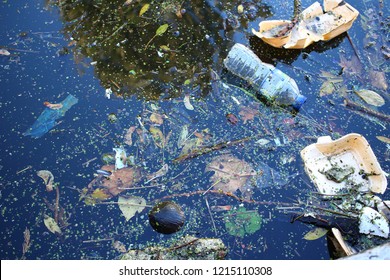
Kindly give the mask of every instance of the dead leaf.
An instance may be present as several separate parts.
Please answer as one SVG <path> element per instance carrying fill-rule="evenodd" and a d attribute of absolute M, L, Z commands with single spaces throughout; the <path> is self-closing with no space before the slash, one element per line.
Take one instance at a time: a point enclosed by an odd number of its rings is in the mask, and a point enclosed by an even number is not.
<path fill-rule="evenodd" d="M 345 58 L 341 53 L 340 56 L 340 62 L 339 64 L 342 68 L 343 66 L 343 73 L 344 73 L 349 76 L 356 76 L 354 75 L 360 76 L 362 72 L 363 68 L 362 65 L 359 60 L 356 56 L 351 56 L 353 57 L 349 60 Z"/>
<path fill-rule="evenodd" d="M 158 128 L 151 126 L 149 129 L 149 131 L 152 135 L 154 141 L 157 147 L 162 148 L 164 147 L 165 139 L 163 134 L 161 130 Z"/>
<path fill-rule="evenodd" d="M 127 250 L 126 251 L 126 246 L 121 242 L 119 240 L 115 240 L 113 243 L 113 247 L 117 252 L 121 253 L 125 253 Z"/>
<path fill-rule="evenodd" d="M 317 227 L 312 230 L 311 230 L 304 235 L 303 239 L 311 241 L 314 240 L 316 240 L 324 236 L 328 231 L 327 229 Z"/>
<path fill-rule="evenodd" d="M 108 179 L 104 175 L 100 175 L 93 180 L 88 184 L 88 188 L 91 193 L 98 189 L 103 190 L 105 195 L 109 194 L 110 195 L 107 199 L 116 196 L 120 193 L 134 186 L 142 177 L 141 169 L 136 167 L 130 168 L 123 168 L 115 171 L 115 165 L 104 165 L 99 169 L 113 172 Z M 105 200 L 106 198 L 103 195 L 100 200 Z M 96 193 L 97 197 L 100 193 Z"/>
<path fill-rule="evenodd" d="M 137 212 L 140 213 L 146 206 L 146 202 L 144 198 L 135 196 L 131 196 L 127 197 L 119 196 L 118 198 L 118 202 L 119 208 L 127 221 L 131 219 Z"/>
<path fill-rule="evenodd" d="M 164 124 L 163 123 L 163 116 L 159 114 L 155 113 L 152 113 L 150 117 L 150 121 L 153 123 L 160 125 Z"/>
<path fill-rule="evenodd" d="M 372 85 L 377 88 L 380 89 L 387 90 L 388 86 L 386 79 L 385 73 L 373 70 L 370 70 L 368 74 L 369 74 L 369 79 Z"/>
<path fill-rule="evenodd" d="M 186 109 L 190 110 L 194 110 L 194 108 L 192 104 L 190 102 L 190 97 L 187 93 L 184 98 L 183 101 L 186 108 Z"/>
<path fill-rule="evenodd" d="M 354 91 L 358 96 L 362 98 L 365 102 L 371 105 L 379 107 L 384 105 L 385 104 L 385 100 L 377 93 L 373 91 L 364 89 L 362 90 Z"/>
<path fill-rule="evenodd" d="M 127 145 L 131 146 L 132 144 L 132 135 L 136 129 L 136 126 L 131 126 L 127 131 L 125 137 L 125 141 L 124 141 Z"/>
<path fill-rule="evenodd" d="M 390 138 L 383 136 L 376 136 L 377 139 L 385 143 L 390 144 Z"/>
<path fill-rule="evenodd" d="M 257 115 L 259 115 L 259 111 L 256 109 L 248 107 L 242 107 L 239 113 L 240 116 L 243 121 L 244 125 L 248 121 L 254 120 L 254 117 Z"/>
<path fill-rule="evenodd" d="M 321 70 L 321 74 L 320 76 L 326 79 L 321 86 L 319 90 L 319 94 L 321 97 L 324 96 L 329 95 L 337 91 L 336 85 L 343 82 L 343 79 L 339 76 L 337 76 L 329 72 Z"/>
<path fill-rule="evenodd" d="M 0 55 L 9 56 L 10 54 L 10 52 L 8 50 L 4 49 L 0 49 Z"/>
<path fill-rule="evenodd" d="M 246 162 L 237 158 L 232 155 L 228 154 L 224 154 L 216 157 L 206 166 L 206 171 L 213 171 L 214 173 L 211 179 L 214 189 L 233 193 L 240 190 L 243 195 L 250 198 L 250 190 L 248 190 L 247 183 L 248 179 L 257 174 L 250 165 Z"/>
<path fill-rule="evenodd" d="M 45 214 L 44 217 L 44 223 L 47 228 L 50 232 L 55 233 L 61 234 L 62 232 L 60 228 L 54 219 L 49 216 Z"/>
<path fill-rule="evenodd" d="M 43 179 L 46 186 L 46 190 L 49 192 L 53 190 L 54 178 L 53 174 L 50 171 L 46 170 L 41 170 L 37 172 L 37 175 Z"/>

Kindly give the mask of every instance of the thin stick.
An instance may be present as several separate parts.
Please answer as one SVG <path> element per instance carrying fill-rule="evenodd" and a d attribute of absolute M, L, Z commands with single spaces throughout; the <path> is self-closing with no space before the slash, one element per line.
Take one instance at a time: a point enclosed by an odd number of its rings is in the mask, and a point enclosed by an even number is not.
<path fill-rule="evenodd" d="M 349 108 L 355 110 L 372 115 L 373 116 L 383 120 L 387 122 L 390 122 L 390 115 L 383 114 L 379 112 L 373 110 L 369 108 L 354 102 L 346 98 L 344 100 L 344 105 Z"/>
<path fill-rule="evenodd" d="M 184 244 L 179 245 L 172 248 L 169 248 L 165 250 L 169 252 L 170 251 L 171 251 L 179 249 L 184 247 L 190 245 L 199 240 L 199 238 L 195 238 L 195 239 Z"/>
<path fill-rule="evenodd" d="M 109 241 L 111 241 L 115 238 L 104 238 L 104 239 L 88 240 L 84 240 L 83 243 L 95 243 Z"/>
<path fill-rule="evenodd" d="M 216 144 L 212 146 L 208 146 L 203 148 L 197 149 L 195 149 L 189 153 L 178 157 L 173 160 L 174 163 L 178 163 L 183 161 L 189 159 L 195 158 L 208 153 L 215 151 L 232 146 L 238 144 L 242 143 L 251 139 L 253 138 L 251 137 L 246 137 L 241 139 L 220 143 Z"/>
<path fill-rule="evenodd" d="M 144 207 L 152 207 L 150 208 L 154 207 L 150 205 L 145 205 L 132 203 L 122 202 L 100 202 L 95 204 L 99 204 L 114 205 L 112 204 L 125 205 L 133 206 Z"/>
<path fill-rule="evenodd" d="M 93 158 L 81 164 L 83 165 L 81 166 L 88 167 L 91 162 L 96 160 L 98 158 L 96 157 Z"/>
<path fill-rule="evenodd" d="M 211 212 L 207 198 L 206 196 L 205 199 L 205 200 L 208 211 L 211 219 L 212 223 L 215 233 L 216 235 L 217 233 L 217 231 L 213 217 Z"/>
<path fill-rule="evenodd" d="M 239 201 L 239 202 L 248 203 L 259 205 L 279 205 L 283 206 L 283 205 L 287 206 L 291 206 L 291 203 L 282 202 L 264 201 L 258 201 L 241 198 L 230 192 L 225 192 L 221 190 L 210 190 L 207 192 L 215 194 L 228 196 Z M 156 201 L 170 199 L 176 197 L 188 197 L 194 195 L 200 195 L 204 193 L 204 190 L 197 190 L 199 191 L 195 191 L 187 193 L 175 194 L 166 196 L 156 199 Z"/>
<path fill-rule="evenodd" d="M 349 34 L 348 33 L 347 31 L 346 33 L 348 40 L 350 43 L 352 47 L 354 52 L 360 63 L 362 63 L 362 60 L 361 60 L 359 55 L 351 38 Z"/>
<path fill-rule="evenodd" d="M 59 186 L 56 186 L 56 195 L 55 206 L 54 213 L 55 221 L 58 225 L 58 218 L 59 202 Z"/>
<path fill-rule="evenodd" d="M 32 168 L 32 166 L 30 165 L 25 168 L 16 172 L 16 174 L 22 173 L 23 172 Z"/>

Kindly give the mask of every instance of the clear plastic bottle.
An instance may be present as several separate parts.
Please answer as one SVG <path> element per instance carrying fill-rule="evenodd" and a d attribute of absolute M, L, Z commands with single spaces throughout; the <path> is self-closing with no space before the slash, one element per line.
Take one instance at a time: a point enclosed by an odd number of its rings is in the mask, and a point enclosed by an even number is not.
<path fill-rule="evenodd" d="M 229 71 L 250 83 L 253 88 L 268 100 L 275 102 L 279 105 L 290 106 L 297 110 L 300 108 L 307 98 L 300 94 L 298 87 L 295 81 L 283 72 L 277 69 L 272 65 L 263 62 L 248 48 L 241 44 L 236 43 L 229 52 L 227 57 L 224 60 L 224 65 Z"/>

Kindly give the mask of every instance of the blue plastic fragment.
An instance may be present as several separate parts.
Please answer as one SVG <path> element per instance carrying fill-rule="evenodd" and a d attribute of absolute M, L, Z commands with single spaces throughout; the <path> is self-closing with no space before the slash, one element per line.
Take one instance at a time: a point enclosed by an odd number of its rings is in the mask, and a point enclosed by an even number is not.
<path fill-rule="evenodd" d="M 74 96 L 70 94 L 61 102 L 62 108 L 58 109 L 54 109 L 46 108 L 37 119 L 34 123 L 31 128 L 30 128 L 22 135 L 26 136 L 30 136 L 33 138 L 39 138 L 46 133 L 56 125 L 56 120 L 64 116 L 67 111 L 74 105 L 78 102 L 78 99 Z"/>

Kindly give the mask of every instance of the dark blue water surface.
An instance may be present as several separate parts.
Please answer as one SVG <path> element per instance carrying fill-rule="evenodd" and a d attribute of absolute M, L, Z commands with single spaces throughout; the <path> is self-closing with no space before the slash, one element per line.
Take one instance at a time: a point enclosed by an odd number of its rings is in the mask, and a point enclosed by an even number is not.
<path fill-rule="evenodd" d="M 362 62 L 364 73 L 374 70 L 385 73 L 385 82 L 389 77 L 388 55 L 389 47 L 389 7 L 372 0 L 360 1 L 350 0 L 350 4 L 357 8 L 361 14 L 348 33 L 351 40 L 344 34 L 328 42 L 319 43 L 302 50 L 276 50 L 252 36 L 251 28 L 257 29 L 260 20 L 291 18 L 294 1 L 234 1 L 228 4 L 211 1 L 185 1 L 181 6 L 187 10 L 180 19 L 159 1 L 153 3 L 143 19 L 138 16 L 139 10 L 147 1 L 124 7 L 122 1 L 109 1 L 94 5 L 86 1 L 65 1 L 62 7 L 37 1 L 28 4 L 17 1 L 3 1 L 0 6 L 0 49 L 7 49 L 12 55 L 0 55 L 0 142 L 1 259 L 115 259 L 121 254 L 112 246 L 114 241 L 121 241 L 127 249 L 136 249 L 157 243 L 165 246 L 184 235 L 221 238 L 228 247 L 228 259 L 329 259 L 325 237 L 308 242 L 302 236 L 314 227 L 298 222 L 290 223 L 290 215 L 275 205 L 280 201 L 291 207 L 292 203 L 309 201 L 309 194 L 316 189 L 305 174 L 299 151 L 321 136 L 330 135 L 334 138 L 353 132 L 366 136 L 384 171 L 389 171 L 390 147 L 375 136 L 390 137 L 385 120 L 347 109 L 343 104 L 342 91 L 350 99 L 367 106 L 353 93 L 353 89 L 369 89 L 378 92 L 386 101 L 381 108 L 369 107 L 384 114 L 390 114 L 388 89 L 377 85 L 364 74 L 352 74 L 350 68 L 340 66 L 341 59 L 356 60 L 355 48 Z M 210 189 L 212 172 L 205 170 L 208 163 L 222 153 L 246 161 L 255 171 L 263 170 L 268 176 L 250 184 L 253 202 L 242 202 L 222 194 L 179 196 L 172 199 L 183 207 L 187 221 L 183 229 L 174 235 L 160 235 L 151 228 L 148 221 L 148 208 L 126 221 L 116 204 L 86 205 L 79 194 L 94 178 L 94 174 L 103 164 L 102 155 L 122 145 L 145 176 L 156 171 L 165 163 L 170 167 L 167 174 L 155 180 L 161 186 L 128 191 L 121 194 L 141 196 L 152 206 L 159 198 Z M 222 61 L 229 49 L 236 41 L 251 47 L 262 60 L 273 64 L 295 79 L 301 91 L 308 99 L 299 113 L 291 113 L 285 109 L 267 107 L 233 86 L 230 91 L 215 79 L 214 71 L 225 84 L 245 85 L 223 69 Z M 211 210 L 213 221 L 205 201 L 206 197 L 210 206 L 244 207 L 262 216 L 261 229 L 244 236 L 231 236 L 225 227 L 226 211 Z M 45 108 L 44 102 L 59 103 L 70 94 L 78 98 L 78 103 L 72 107 L 51 131 L 36 139 L 24 135 Z M 177 143 L 185 125 L 189 129 L 188 139 L 198 139 L 208 146 L 252 136 L 253 139 L 177 163 L 173 160 L 180 155 L 182 149 Z M 43 180 L 36 175 L 39 170 L 50 170 L 60 194 L 59 202 L 67 218 L 60 235 L 49 232 L 43 222 L 45 215 L 54 216 L 50 206 L 55 204 L 56 192 L 47 192 Z M 134 132 L 132 146 L 125 143 L 125 132 L 133 125 L 142 131 L 140 122 L 148 129 L 156 126 L 168 140 L 162 148 L 149 132 L 144 143 Z M 336 91 L 327 95 L 321 94 L 321 71 L 330 72 L 343 78 Z M 153 39 L 150 48 L 142 49 L 164 22 L 170 24 L 167 32 Z M 253 120 L 245 121 L 240 113 L 244 107 L 256 112 Z M 30 230 L 30 247 L 23 257 L 24 231 Z M 153 111 L 165 117 L 161 126 L 154 123 L 149 118 Z M 256 140 L 277 138 L 282 142 L 262 147 Z M 253 14 L 238 15 L 236 6 L 242 3 Z M 188 110 L 183 101 L 187 94 L 195 110 Z M 162 9 L 159 21 L 152 21 L 150 17 L 158 9 Z M 226 117 L 227 113 L 238 117 L 238 124 L 233 124 Z M 157 52 L 162 44 L 173 50 L 162 54 Z M 109 100 L 105 97 L 107 87 L 115 91 Z M 312 2 L 304 0 L 301 5 L 306 8 Z M 366 38 L 369 32 L 375 33 L 377 38 Z M 108 116 L 115 116 L 118 120 L 110 121 Z M 387 191 L 382 198 L 390 198 Z M 366 19 L 372 20 L 367 28 Z"/>

